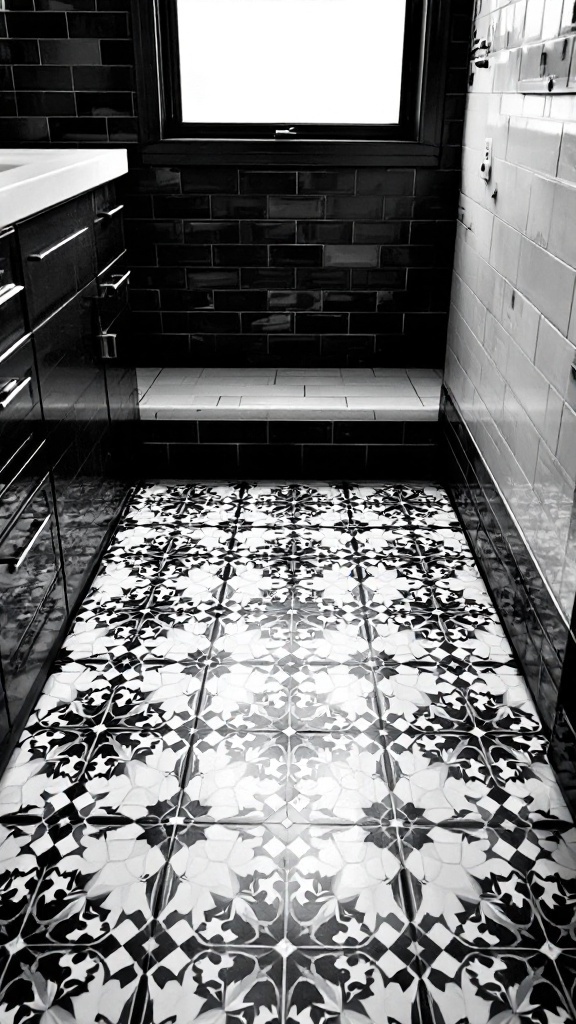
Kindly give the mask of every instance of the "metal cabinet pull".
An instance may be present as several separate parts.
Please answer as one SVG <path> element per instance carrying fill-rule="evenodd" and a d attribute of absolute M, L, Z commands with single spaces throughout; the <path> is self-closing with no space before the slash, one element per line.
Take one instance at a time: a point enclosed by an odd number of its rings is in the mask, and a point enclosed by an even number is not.
<path fill-rule="evenodd" d="M 98 211 L 97 215 L 93 223 L 98 223 L 105 217 L 110 218 L 114 216 L 120 212 L 124 209 L 124 204 L 120 204 L 112 209 L 106 210 Z"/>
<path fill-rule="evenodd" d="M 41 261 L 54 252 L 80 236 L 89 230 L 88 226 L 86 226 L 48 248 L 39 253 L 28 254 L 27 260 L 30 261 Z"/>
<path fill-rule="evenodd" d="M 31 337 L 31 333 L 28 333 L 20 338 L 0 354 L 0 365 L 4 362 L 17 351 L 24 346 L 26 342 L 28 342 Z"/>
<path fill-rule="evenodd" d="M 100 333 L 101 357 L 104 359 L 117 359 L 117 335 L 113 333 Z"/>
<path fill-rule="evenodd" d="M 8 571 L 12 573 L 16 572 L 22 565 L 43 532 L 49 524 L 51 519 L 51 513 L 50 512 L 40 524 L 27 544 L 19 555 L 8 557 L 10 558 L 0 558 L 0 565 L 4 565 L 8 566 Z"/>
<path fill-rule="evenodd" d="M 131 271 L 129 270 L 122 275 L 116 274 L 112 277 L 118 277 L 118 280 L 116 280 L 101 282 L 100 286 L 102 290 L 113 290 L 115 293 L 123 284 L 129 280 Z"/>
<path fill-rule="evenodd" d="M 20 379 L 16 378 L 0 380 L 0 409 L 4 409 L 8 407 L 15 398 L 31 381 L 31 376 Z"/>
<path fill-rule="evenodd" d="M 13 297 L 23 290 L 24 286 L 20 285 L 10 285 L 0 290 L 0 306 L 11 300 Z"/>
<path fill-rule="evenodd" d="M 15 233 L 15 228 L 13 227 L 8 227 L 6 228 L 1 230 L 0 233 L 0 240 L 1 240 L 8 236 L 16 234 Z"/>

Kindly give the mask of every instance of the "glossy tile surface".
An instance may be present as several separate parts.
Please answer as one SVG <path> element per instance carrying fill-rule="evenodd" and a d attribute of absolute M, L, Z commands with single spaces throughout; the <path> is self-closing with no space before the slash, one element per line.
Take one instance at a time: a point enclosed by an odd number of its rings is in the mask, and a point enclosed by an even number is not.
<path fill-rule="evenodd" d="M 152 484 L 136 492 L 0 785 L 0 1019 L 12 1022 L 139 1024 L 412 1024 L 573 1023 L 576 971 L 576 832 L 551 771 L 539 720 L 446 495 L 435 487 L 386 486 L 166 484 Z"/>

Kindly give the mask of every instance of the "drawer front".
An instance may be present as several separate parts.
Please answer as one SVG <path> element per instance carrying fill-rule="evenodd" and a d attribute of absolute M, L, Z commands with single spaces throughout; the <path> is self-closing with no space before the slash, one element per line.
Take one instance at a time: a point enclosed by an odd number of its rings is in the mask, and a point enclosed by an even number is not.
<path fill-rule="evenodd" d="M 50 444 L 53 449 L 53 436 L 57 433 L 68 443 L 89 426 L 99 422 L 105 425 L 107 420 L 104 374 L 96 332 L 95 311 L 96 283 L 92 283 L 34 332 L 43 415 Z M 51 458 L 57 458 L 58 451 L 51 450 Z"/>
<path fill-rule="evenodd" d="M 91 200 L 90 196 L 84 196 L 50 210 L 18 226 L 26 290 L 31 323 L 36 326 L 78 291 L 95 275 L 95 262 Z"/>
<path fill-rule="evenodd" d="M 0 629 L 2 640 L 2 665 L 10 717 L 14 722 L 24 704 L 66 618 L 66 608 L 53 501 L 49 478 L 45 477 L 38 485 L 19 512 L 16 519 L 0 541 Z"/>
<path fill-rule="evenodd" d="M 94 230 L 96 247 L 97 269 L 99 274 L 121 255 L 125 249 L 123 222 L 123 204 L 118 198 L 115 183 L 110 183 L 96 190 L 94 194 Z"/>
<path fill-rule="evenodd" d="M 24 289 L 19 276 L 16 249 L 16 234 L 14 228 L 10 228 L 0 233 L 0 351 L 25 333 L 24 308 Z"/>
<path fill-rule="evenodd" d="M 33 354 L 31 336 L 28 335 L 5 350 L 0 357 L 0 467 L 12 457 L 13 451 L 28 438 L 38 437 L 41 429 L 41 415 L 37 380 Z"/>
<path fill-rule="evenodd" d="M 130 277 L 130 271 L 127 266 L 125 253 L 98 277 L 98 314 L 100 330 L 105 333 L 110 329 L 112 324 L 127 307 L 128 303 L 128 292 Z"/>

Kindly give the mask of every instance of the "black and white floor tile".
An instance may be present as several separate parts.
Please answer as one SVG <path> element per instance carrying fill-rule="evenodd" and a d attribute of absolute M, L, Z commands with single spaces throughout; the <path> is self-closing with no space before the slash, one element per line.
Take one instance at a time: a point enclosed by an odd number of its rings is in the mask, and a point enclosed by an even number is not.
<path fill-rule="evenodd" d="M 0 1022 L 9 1024 L 576 1024 L 576 832 L 546 757 L 546 744 L 532 701 L 448 498 L 431 486 L 158 484 L 141 488 L 133 498 L 0 785 Z"/>

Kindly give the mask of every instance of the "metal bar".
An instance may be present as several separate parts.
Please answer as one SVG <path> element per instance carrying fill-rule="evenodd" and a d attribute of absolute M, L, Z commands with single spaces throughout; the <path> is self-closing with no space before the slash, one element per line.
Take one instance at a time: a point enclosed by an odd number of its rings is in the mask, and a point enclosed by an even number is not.
<path fill-rule="evenodd" d="M 0 291 L 0 306 L 11 300 L 13 297 L 24 289 L 24 285 L 11 285 L 6 287 Z"/>
<path fill-rule="evenodd" d="M 7 408 L 18 394 L 30 383 L 32 377 L 28 376 L 22 379 L 14 378 L 10 380 L 3 386 L 0 385 L 0 408 L 3 409 Z"/>
<path fill-rule="evenodd" d="M 88 225 L 69 236 L 41 252 L 28 255 L 28 261 L 41 261 L 54 252 L 72 241 L 89 230 Z"/>

